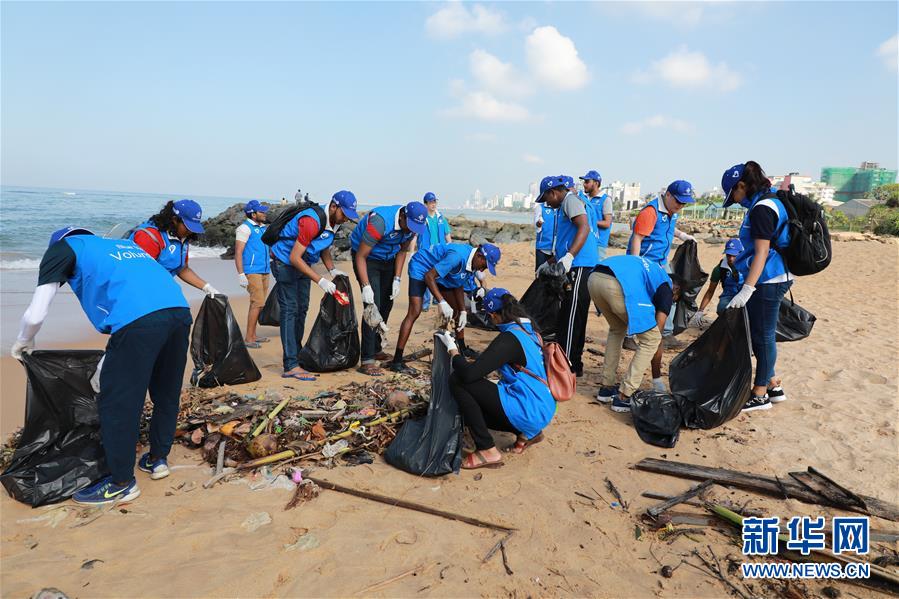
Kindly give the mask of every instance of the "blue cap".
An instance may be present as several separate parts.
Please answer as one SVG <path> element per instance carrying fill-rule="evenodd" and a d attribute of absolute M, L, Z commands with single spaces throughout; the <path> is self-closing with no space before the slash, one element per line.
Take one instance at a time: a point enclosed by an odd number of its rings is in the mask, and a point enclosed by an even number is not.
<path fill-rule="evenodd" d="M 205 231 L 201 223 L 202 215 L 202 209 L 198 203 L 189 199 L 182 199 L 174 202 L 174 212 L 182 221 L 187 229 L 192 233 L 201 234 Z"/>
<path fill-rule="evenodd" d="M 535 202 L 538 203 L 545 203 L 544 194 L 551 189 L 558 187 L 566 187 L 566 182 L 564 176 L 558 175 L 560 176 L 547 176 L 542 179 L 540 185 L 540 193 Z"/>
<path fill-rule="evenodd" d="M 488 270 L 492 275 L 496 276 L 496 264 L 500 261 L 501 255 L 500 249 L 495 245 L 488 243 L 484 243 L 479 248 L 479 252 L 486 258 Z"/>
<path fill-rule="evenodd" d="M 503 297 L 511 294 L 507 289 L 498 287 L 496 287 L 489 290 L 485 295 L 483 302 L 484 309 L 488 313 L 495 313 L 501 311 L 503 307 Z"/>
<path fill-rule="evenodd" d="M 677 201 L 683 204 L 694 203 L 695 199 L 692 184 L 684 180 L 678 180 L 671 183 L 667 188 L 667 192 L 674 196 Z"/>
<path fill-rule="evenodd" d="M 50 246 L 70 235 L 84 234 L 93 235 L 94 233 L 86 228 L 71 226 L 67 226 L 52 233 L 50 239 L 48 246 Z"/>
<path fill-rule="evenodd" d="M 425 203 L 433 201 L 438 201 L 438 199 L 436 195 L 432 192 L 428 192 L 426 193 L 425 193 L 422 201 Z"/>
<path fill-rule="evenodd" d="M 268 207 L 262 204 L 256 200 L 252 200 L 246 203 L 244 210 L 247 215 L 251 214 L 255 212 L 259 212 L 264 213 L 268 211 Z"/>
<path fill-rule="evenodd" d="M 721 186 L 725 196 L 723 206 L 726 207 L 732 203 L 731 196 L 732 190 L 741 179 L 745 170 L 745 164 L 740 163 L 726 170 L 722 177 Z"/>
<path fill-rule="evenodd" d="M 588 180 L 594 180 L 600 183 L 602 179 L 599 172 L 595 170 L 589 170 L 586 174 L 580 177 L 580 179 L 585 181 Z"/>
<path fill-rule="evenodd" d="M 569 189 L 572 188 L 576 187 L 576 185 L 573 177 L 569 176 L 562 175 L 561 177 L 564 179 L 565 183 L 565 187 Z"/>
<path fill-rule="evenodd" d="M 412 201 L 405 206 L 406 222 L 407 227 L 414 233 L 420 235 L 424 235 L 428 232 L 426 221 L 428 213 L 427 207 L 421 202 Z"/>
<path fill-rule="evenodd" d="M 734 238 L 727 241 L 725 246 L 724 255 L 738 256 L 744 251 L 744 247 L 741 242 L 738 238 Z"/>
<path fill-rule="evenodd" d="M 357 200 L 355 196 L 351 191 L 345 190 L 341 190 L 332 195 L 332 202 L 338 205 L 346 217 L 354 222 L 358 219 L 357 204 Z"/>

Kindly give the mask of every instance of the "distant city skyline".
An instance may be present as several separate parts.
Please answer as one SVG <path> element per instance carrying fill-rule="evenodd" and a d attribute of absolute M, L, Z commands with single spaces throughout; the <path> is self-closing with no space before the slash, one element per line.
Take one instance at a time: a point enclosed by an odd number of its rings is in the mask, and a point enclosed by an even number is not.
<path fill-rule="evenodd" d="M 322 201 L 339 189 L 352 189 L 363 203 L 405 203 L 433 190 L 447 207 L 460 207 L 476 187 L 486 195 L 531 191 L 522 186 L 550 174 L 579 175 L 596 168 L 606 181 L 640 182 L 647 191 L 684 177 L 700 190 L 719 186 L 721 173 L 732 164 L 754 158 L 771 174 L 798 172 L 817 179 L 823 166 L 853 167 L 868 159 L 894 170 L 897 165 L 897 4 L 885 2 L 339 3 L 5 3 L 0 23 L 0 119 L 0 181 L 9 185 L 281 200 L 300 188 Z M 734 43 L 783 24 L 800 24 L 771 43 Z"/>

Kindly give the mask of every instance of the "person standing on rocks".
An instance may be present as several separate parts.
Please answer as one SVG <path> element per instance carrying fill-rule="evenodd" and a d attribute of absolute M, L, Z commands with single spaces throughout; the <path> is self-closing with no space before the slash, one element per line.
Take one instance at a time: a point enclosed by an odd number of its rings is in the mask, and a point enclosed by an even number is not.
<path fill-rule="evenodd" d="M 541 181 L 540 194 L 535 202 L 544 203 L 558 209 L 556 228 L 553 243 L 554 261 L 563 265 L 567 282 L 556 327 L 558 340 L 571 363 L 571 370 L 579 377 L 583 375 L 582 356 L 590 302 L 587 279 L 596 266 L 598 249 L 596 237 L 593 232 L 596 228 L 594 214 L 583 199 L 569 190 L 570 177 L 560 175 L 545 178 Z"/>
<path fill-rule="evenodd" d="M 358 218 L 356 197 L 351 191 L 341 190 L 334 194 L 326 211 L 316 204 L 301 210 L 283 226 L 271 251 L 273 256 L 272 271 L 277 282 L 277 296 L 280 312 L 280 331 L 283 350 L 283 378 L 294 378 L 300 380 L 314 380 L 313 376 L 299 366 L 298 355 L 301 348 L 309 302 L 311 281 L 315 280 L 325 294 L 333 294 L 337 289 L 333 281 L 318 274 L 312 267 L 321 261 L 332 278 L 347 274 L 334 267 L 330 249 L 339 225 Z"/>
<path fill-rule="evenodd" d="M 245 343 L 248 348 L 259 348 L 263 342 L 269 342 L 268 338 L 256 336 L 256 328 L 260 312 L 265 303 L 267 295 L 270 269 L 269 250 L 262 240 L 262 235 L 266 228 L 265 221 L 268 207 L 253 199 L 244 206 L 246 219 L 235 231 L 234 261 L 238 274 L 238 284 L 249 291 L 250 299 L 245 337 Z"/>
<path fill-rule="evenodd" d="M 428 232 L 424 235 L 415 236 L 417 240 L 416 247 L 416 252 L 437 246 L 451 243 L 451 228 L 447 220 L 437 209 L 438 197 L 432 192 L 427 192 L 422 199 L 428 210 L 427 222 Z M 422 299 L 422 309 L 426 311 L 430 308 L 431 302 L 431 293 L 427 289 Z"/>
<path fill-rule="evenodd" d="M 350 237 L 354 271 L 361 288 L 363 304 L 375 305 L 384 323 L 388 320 L 393 302 L 400 292 L 401 275 L 414 235 L 425 235 L 427 231 L 426 221 L 428 210 L 422 202 L 410 202 L 405 205 L 382 206 L 374 209 L 365 215 L 353 231 Z M 380 351 L 378 333 L 363 319 L 361 326 L 361 372 L 370 376 L 382 376 L 383 372 L 377 365 L 378 360 L 388 360 L 390 356 Z"/>

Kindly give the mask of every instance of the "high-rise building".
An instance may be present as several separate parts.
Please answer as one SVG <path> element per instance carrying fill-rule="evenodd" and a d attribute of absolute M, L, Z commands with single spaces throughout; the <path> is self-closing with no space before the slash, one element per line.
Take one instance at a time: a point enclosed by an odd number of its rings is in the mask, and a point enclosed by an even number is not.
<path fill-rule="evenodd" d="M 640 208 L 643 204 L 643 201 L 640 195 L 640 183 L 629 183 L 624 185 L 622 195 L 622 208 L 625 210 L 632 210 Z"/>
<path fill-rule="evenodd" d="M 873 189 L 879 186 L 896 182 L 897 171 L 881 168 L 877 162 L 863 162 L 858 168 L 848 167 L 822 167 L 821 181 L 835 188 L 834 199 L 843 202 L 853 199 L 868 197 Z"/>
<path fill-rule="evenodd" d="M 536 198 L 539 194 L 539 182 L 531 182 L 529 185 L 529 193 L 532 197 Z"/>
<path fill-rule="evenodd" d="M 833 202 L 836 191 L 834 187 L 824 182 L 815 181 L 809 176 L 801 175 L 798 173 L 791 173 L 784 176 L 777 176 L 769 177 L 773 186 L 783 189 L 785 189 L 792 185 L 797 193 L 803 194 L 810 197 L 818 203 L 828 205 Z"/>

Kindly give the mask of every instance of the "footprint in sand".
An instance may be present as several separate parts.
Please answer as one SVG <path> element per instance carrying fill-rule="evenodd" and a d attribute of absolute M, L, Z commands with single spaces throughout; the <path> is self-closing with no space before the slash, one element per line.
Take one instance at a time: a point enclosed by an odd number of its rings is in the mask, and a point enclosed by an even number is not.
<path fill-rule="evenodd" d="M 862 371 L 860 374 L 863 380 L 868 383 L 881 385 L 885 384 L 889 381 L 885 376 L 871 372 Z"/>

